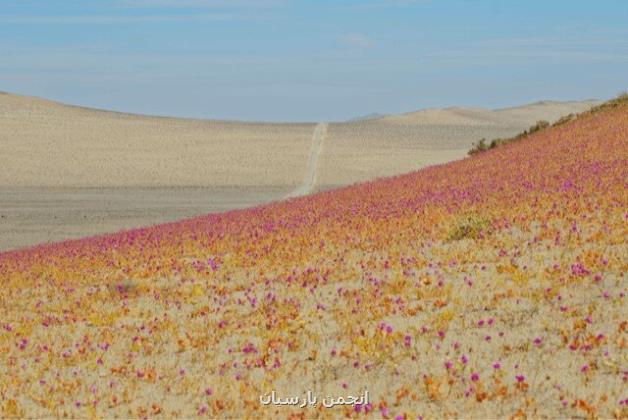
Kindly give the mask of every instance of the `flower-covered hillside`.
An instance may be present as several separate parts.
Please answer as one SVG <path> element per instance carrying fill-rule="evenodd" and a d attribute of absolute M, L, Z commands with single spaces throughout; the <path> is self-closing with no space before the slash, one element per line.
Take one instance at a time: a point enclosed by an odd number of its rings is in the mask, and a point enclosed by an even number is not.
<path fill-rule="evenodd" d="M 628 417 L 628 374 L 626 289 L 628 216 L 628 106 L 621 106 L 585 116 L 474 157 L 405 175 L 246 210 L 215 214 L 174 223 L 0 254 L 0 411 L 4 416 L 137 417 L 153 416 L 266 417 L 489 417 L 518 415 L 564 417 L 585 416 Z M 263 405 L 259 400 L 273 391 L 283 397 L 312 393 L 319 396 L 318 405 L 294 406 Z M 359 395 L 368 390 L 369 403 L 326 408 L 319 400 L 324 396 Z"/>

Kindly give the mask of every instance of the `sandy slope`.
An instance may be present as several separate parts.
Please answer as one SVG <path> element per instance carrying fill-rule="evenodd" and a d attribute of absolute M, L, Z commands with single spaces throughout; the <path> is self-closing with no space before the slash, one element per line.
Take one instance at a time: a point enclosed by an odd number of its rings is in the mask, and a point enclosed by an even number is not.
<path fill-rule="evenodd" d="M 101 111 L 69 106 L 33 98 L 2 94 L 0 98 L 0 142 L 3 152 L 0 156 L 0 186 L 53 186 L 57 187 L 150 186 L 296 186 L 306 174 L 304 165 L 309 151 L 313 124 L 276 124 L 191 120 L 142 116 Z"/>

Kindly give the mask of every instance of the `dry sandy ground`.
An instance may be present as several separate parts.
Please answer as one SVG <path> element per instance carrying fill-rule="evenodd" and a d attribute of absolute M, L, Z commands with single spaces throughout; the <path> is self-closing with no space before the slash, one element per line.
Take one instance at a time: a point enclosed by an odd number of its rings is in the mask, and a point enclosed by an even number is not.
<path fill-rule="evenodd" d="M 150 224 L 169 222 L 206 213 L 227 211 L 231 209 L 249 207 L 265 202 L 279 199 L 287 193 L 286 188 L 268 187 L 213 187 L 145 188 L 132 187 L 126 188 L 70 188 L 41 187 L 35 188 L 22 187 L 18 188 L 0 188 L 0 251 L 64 239 L 71 239 L 138 227 Z"/>
<path fill-rule="evenodd" d="M 314 124 L 276 124 L 212 121 L 151 117 L 101 111 L 69 106 L 34 98 L 11 95 L 0 95 L 0 142 L 3 152 L 0 156 L 0 186 L 102 187 L 175 186 L 297 186 L 304 176 Z"/>
<path fill-rule="evenodd" d="M 324 125 L 327 129 L 316 135 L 315 124 L 271 124 L 183 119 L 134 115 L 76 107 L 36 98 L 0 93 L 0 251 L 32 245 L 163 222 L 206 213 L 253 205 L 280 198 L 357 182 L 402 173 L 464 157 L 471 144 L 478 139 L 513 135 L 540 119 L 554 120 L 563 115 L 587 109 L 596 102 L 545 102 L 495 111 L 466 108 L 427 110 L 364 121 Z"/>

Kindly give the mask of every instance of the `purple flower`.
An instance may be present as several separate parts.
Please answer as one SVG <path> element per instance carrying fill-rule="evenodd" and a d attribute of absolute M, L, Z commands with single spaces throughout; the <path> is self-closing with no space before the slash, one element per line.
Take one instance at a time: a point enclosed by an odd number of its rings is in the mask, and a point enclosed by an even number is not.
<path fill-rule="evenodd" d="M 475 373 L 472 373 L 471 377 L 470 377 L 473 382 L 477 382 L 479 379 L 479 374 L 474 372 Z"/>
<path fill-rule="evenodd" d="M 200 406 L 198 410 L 198 415 L 204 415 L 208 410 L 208 406 L 205 404 L 204 404 Z"/>
<path fill-rule="evenodd" d="M 585 276 L 591 273 L 590 272 L 590 271 L 586 269 L 584 265 L 579 262 L 571 265 L 573 266 L 571 266 L 572 275 L 577 276 Z"/>

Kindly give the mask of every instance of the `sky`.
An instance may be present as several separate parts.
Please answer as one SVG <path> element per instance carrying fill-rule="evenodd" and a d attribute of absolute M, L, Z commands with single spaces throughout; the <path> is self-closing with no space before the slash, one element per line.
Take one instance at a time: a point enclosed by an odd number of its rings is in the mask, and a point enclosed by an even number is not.
<path fill-rule="evenodd" d="M 336 121 L 372 113 L 399 113 L 425 108 L 454 106 L 503 107 L 544 100 L 606 99 L 628 89 L 628 0 L 344 0 L 0 0 L 0 91 L 37 96 L 83 106 L 147 114 L 201 118 L 270 121 Z"/>

